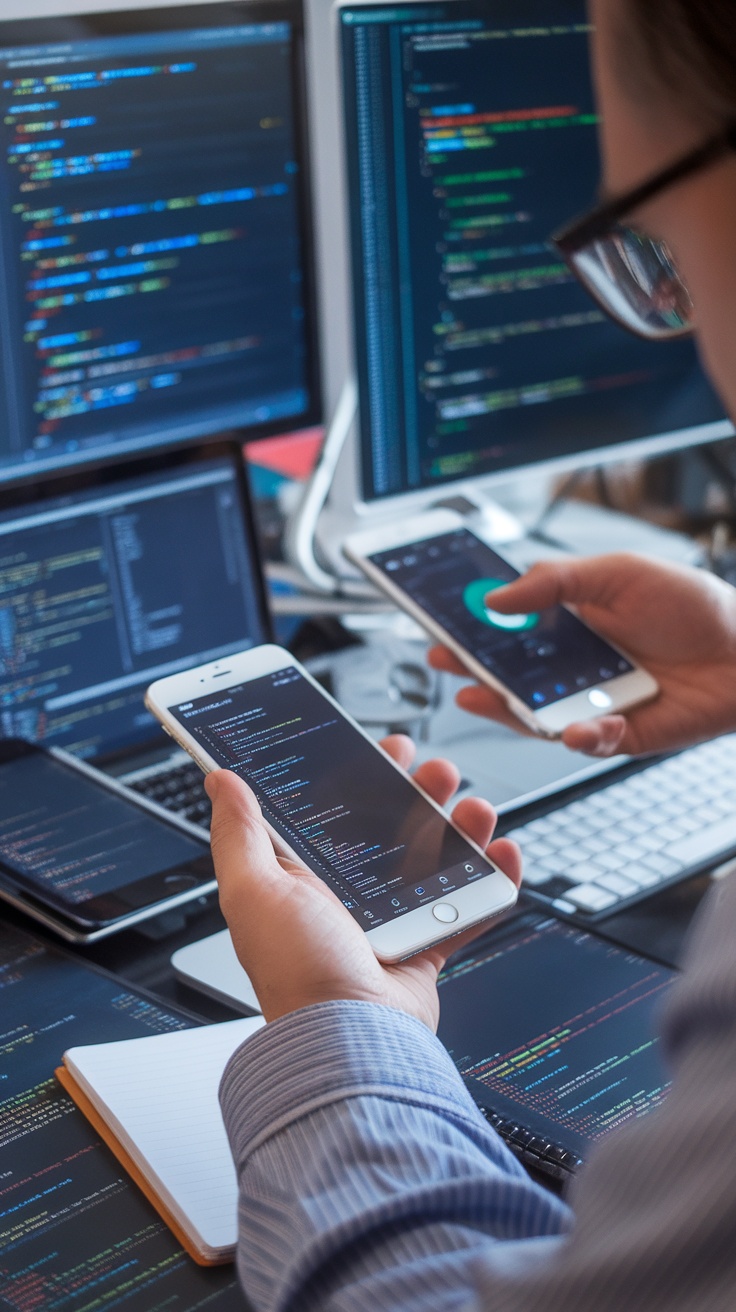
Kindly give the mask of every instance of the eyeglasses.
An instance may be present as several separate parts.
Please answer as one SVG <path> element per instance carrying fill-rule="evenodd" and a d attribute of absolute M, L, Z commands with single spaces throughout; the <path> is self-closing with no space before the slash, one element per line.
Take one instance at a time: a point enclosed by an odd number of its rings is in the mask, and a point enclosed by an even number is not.
<path fill-rule="evenodd" d="M 576 276 L 603 309 L 617 322 L 637 335 L 652 340 L 666 340 L 690 335 L 694 326 L 694 305 L 664 242 L 647 236 L 622 221 L 627 215 L 673 184 L 717 161 L 736 148 L 736 127 L 736 122 L 648 180 L 617 198 L 604 203 L 556 232 L 550 239 Z"/>

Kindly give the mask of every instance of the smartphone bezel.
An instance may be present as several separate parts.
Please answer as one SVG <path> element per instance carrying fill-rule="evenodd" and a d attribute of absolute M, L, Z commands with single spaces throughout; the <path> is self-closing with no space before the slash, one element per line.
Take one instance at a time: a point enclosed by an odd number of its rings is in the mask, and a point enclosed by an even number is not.
<path fill-rule="evenodd" d="M 165 869 L 83 903 L 73 903 L 44 889 L 31 876 L 16 870 L 0 858 L 0 897 L 54 928 L 70 941 L 92 941 L 94 937 L 123 929 L 212 892 L 217 887 L 206 840 L 201 830 L 173 816 L 148 800 L 132 792 L 119 783 L 58 748 L 47 748 L 18 739 L 0 740 L 0 767 L 26 756 L 41 756 L 99 790 L 116 796 L 122 803 L 145 813 L 167 827 L 181 833 L 201 846 L 201 857 Z M 166 886 L 166 879 L 190 875 L 196 879 L 197 883 L 173 893 Z M 143 892 L 148 885 L 144 901 L 128 900 L 122 895 L 126 890 Z"/>
<path fill-rule="evenodd" d="M 391 767 L 402 775 L 464 840 L 472 851 L 493 868 L 487 876 L 448 895 L 459 914 L 452 926 L 438 923 L 432 909 L 446 898 L 439 897 L 374 929 L 365 929 L 366 936 L 377 957 L 390 963 L 399 961 L 497 915 L 514 905 L 517 897 L 516 886 L 445 813 L 443 809 L 385 752 L 287 650 L 269 644 L 158 681 L 147 690 L 146 704 L 165 729 L 196 762 L 205 773 L 222 768 L 171 714 L 170 707 L 215 692 L 224 693 L 230 687 L 292 667 L 382 756 Z M 276 852 L 302 862 L 300 858 L 271 826 L 267 824 Z"/>
<path fill-rule="evenodd" d="M 568 725 L 627 710 L 655 697 L 659 690 L 656 680 L 624 651 L 605 639 L 611 649 L 631 662 L 633 670 L 616 678 L 561 699 L 536 711 L 529 707 L 482 664 L 432 616 L 376 566 L 369 558 L 373 553 L 411 545 L 445 533 L 464 529 L 511 567 L 516 569 L 496 546 L 484 541 L 462 517 L 454 511 L 441 509 L 413 517 L 400 526 L 386 525 L 348 536 L 343 546 L 343 552 L 375 585 L 413 618 L 430 634 L 453 652 L 473 677 L 499 694 L 512 714 L 527 728 L 542 738 L 557 739 Z M 590 698 L 593 692 L 602 693 L 611 700 L 606 708 L 595 707 Z"/>

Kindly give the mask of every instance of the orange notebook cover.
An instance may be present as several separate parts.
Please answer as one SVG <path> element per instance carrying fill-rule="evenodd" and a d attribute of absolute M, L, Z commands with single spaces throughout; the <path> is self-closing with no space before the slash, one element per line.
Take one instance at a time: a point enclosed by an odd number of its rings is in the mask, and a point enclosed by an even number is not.
<path fill-rule="evenodd" d="M 206 1258 L 193 1246 L 190 1239 L 163 1201 L 156 1193 L 127 1151 L 84 1093 L 66 1067 L 60 1066 L 55 1071 L 56 1078 L 66 1091 L 134 1182 L 140 1189 L 188 1254 L 199 1265 L 212 1266 L 233 1261 L 233 1253 L 217 1258 Z"/>
<path fill-rule="evenodd" d="M 57 1079 L 193 1260 L 204 1267 L 233 1261 L 237 1239 L 237 1181 L 219 1105 L 218 1086 L 230 1056 L 264 1023 L 261 1016 L 222 1024 L 175 1031 L 138 1039 L 69 1049 L 56 1073 Z"/>

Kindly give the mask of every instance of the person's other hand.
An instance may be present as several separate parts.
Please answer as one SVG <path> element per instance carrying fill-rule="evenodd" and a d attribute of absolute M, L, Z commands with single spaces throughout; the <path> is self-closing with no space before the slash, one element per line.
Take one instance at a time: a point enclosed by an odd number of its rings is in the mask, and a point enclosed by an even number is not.
<path fill-rule="evenodd" d="M 239 960 L 250 977 L 264 1015 L 269 1021 L 309 1005 L 332 1000 L 356 999 L 380 1003 L 410 1013 L 435 1030 L 440 1012 L 435 980 L 448 957 L 487 927 L 487 922 L 395 966 L 384 966 L 377 960 L 361 927 L 325 883 L 299 863 L 276 857 L 254 794 L 238 776 L 225 770 L 209 774 L 205 785 L 213 807 L 211 838 L 221 904 Z M 455 822 L 519 885 L 521 881 L 521 856 L 515 844 L 505 839 L 490 842 L 497 818 L 490 804 L 479 799 L 463 799 L 453 811 Z M 459 773 L 449 762 L 436 760 L 418 767 L 414 778 L 441 806 L 446 804 L 458 788 Z M 415 756 L 410 739 L 395 735 L 383 743 L 384 749 L 406 770 Z"/>
<path fill-rule="evenodd" d="M 608 715 L 569 726 L 561 737 L 570 749 L 604 757 L 617 753 L 636 754 L 676 749 L 736 728 L 736 593 L 730 585 L 698 570 L 657 563 L 632 554 L 623 553 L 595 558 L 539 563 L 518 581 L 492 593 L 492 608 L 506 614 L 536 612 L 561 603 L 572 607 L 585 622 L 651 673 L 660 685 L 659 697 L 624 714 Z M 492 690 L 476 685 L 461 689 L 456 700 L 463 709 L 491 718 L 523 732 L 528 732 Z M 469 677 L 461 663 L 446 648 L 434 647 L 429 662 L 438 669 Z"/>

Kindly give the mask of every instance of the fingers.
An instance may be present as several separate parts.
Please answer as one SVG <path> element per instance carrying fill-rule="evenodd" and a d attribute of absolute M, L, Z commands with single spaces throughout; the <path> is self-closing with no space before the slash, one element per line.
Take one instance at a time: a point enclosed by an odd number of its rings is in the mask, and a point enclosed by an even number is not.
<path fill-rule="evenodd" d="M 492 689 L 484 685 L 473 684 L 460 689 L 455 698 L 457 706 L 469 713 L 494 720 L 519 733 L 530 735 L 532 731 L 511 712 L 502 697 Z M 449 650 L 439 645 L 429 650 L 428 659 L 433 668 L 458 675 L 465 678 L 471 678 L 468 672 Z"/>
<path fill-rule="evenodd" d="M 461 774 L 451 762 L 440 758 L 421 764 L 414 773 L 414 779 L 439 805 L 445 806 L 458 789 Z M 392 759 L 405 770 L 409 770 L 415 758 L 416 748 L 412 740 L 405 735 L 396 734 L 388 736 L 381 740 L 381 746 Z"/>
<path fill-rule="evenodd" d="M 489 802 L 484 799 L 473 797 L 460 800 L 453 809 L 452 816 L 453 821 L 471 841 L 485 851 L 492 838 L 497 822 L 496 812 Z"/>
<path fill-rule="evenodd" d="M 441 806 L 445 806 L 457 791 L 460 781 L 460 774 L 456 766 L 446 759 L 435 759 L 422 764 L 417 769 L 414 774 L 415 781 Z"/>
<path fill-rule="evenodd" d="M 430 648 L 427 655 L 428 662 L 432 668 L 457 675 L 461 677 L 471 677 L 467 670 L 453 653 L 448 649 L 439 645 Z"/>
<path fill-rule="evenodd" d="M 489 857 L 519 889 L 522 883 L 523 874 L 522 857 L 520 849 L 511 839 L 499 838 L 489 845 L 488 852 Z"/>
<path fill-rule="evenodd" d="M 562 740 L 569 749 L 592 756 L 604 758 L 610 757 L 625 749 L 623 743 L 627 728 L 626 718 L 621 715 L 611 715 L 585 722 L 576 723 L 567 727 L 562 734 Z"/>
<path fill-rule="evenodd" d="M 383 738 L 380 744 L 384 751 L 402 768 L 408 771 L 413 763 L 416 753 L 416 748 L 411 738 L 403 734 L 392 734 Z"/>
<path fill-rule="evenodd" d="M 458 692 L 455 699 L 458 706 L 472 714 L 489 718 L 510 728 L 516 732 L 530 735 L 531 731 L 510 710 L 499 694 L 486 686 L 476 685 L 469 685 Z"/>
<path fill-rule="evenodd" d="M 490 842 L 497 823 L 497 815 L 490 803 L 481 798 L 468 798 L 460 801 L 455 807 L 452 814 L 453 820 L 475 844 L 488 852 L 491 858 L 512 881 L 519 887 L 522 876 L 522 858 L 518 846 L 510 840 L 503 838 Z"/>

